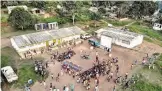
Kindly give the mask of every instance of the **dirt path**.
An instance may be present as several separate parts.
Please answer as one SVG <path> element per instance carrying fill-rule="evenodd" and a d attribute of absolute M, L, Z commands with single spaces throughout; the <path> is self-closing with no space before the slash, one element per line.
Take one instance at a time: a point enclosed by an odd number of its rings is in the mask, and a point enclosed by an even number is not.
<path fill-rule="evenodd" d="M 1 38 L 1 45 L 0 43 L 1 47 L 2 48 L 8 46 L 12 47 L 11 46 L 11 43 L 9 38 Z"/>

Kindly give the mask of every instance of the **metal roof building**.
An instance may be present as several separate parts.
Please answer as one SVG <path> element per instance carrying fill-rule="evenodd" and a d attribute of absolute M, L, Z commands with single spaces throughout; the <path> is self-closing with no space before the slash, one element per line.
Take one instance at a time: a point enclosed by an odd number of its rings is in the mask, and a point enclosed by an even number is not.
<path fill-rule="evenodd" d="M 26 51 L 30 49 L 36 49 L 34 48 L 44 47 L 53 43 L 54 41 L 58 43 L 58 41 L 69 41 L 71 40 L 80 38 L 80 35 L 86 33 L 83 30 L 76 26 L 72 26 L 74 27 L 63 28 L 54 30 L 46 31 L 39 32 L 27 34 L 23 35 L 15 36 L 11 38 L 11 43 L 14 48 L 19 52 Z"/>
<path fill-rule="evenodd" d="M 131 48 L 135 47 L 137 45 L 141 44 L 143 40 L 143 35 L 128 31 L 123 29 L 117 28 L 104 28 L 100 29 L 96 31 L 98 38 L 101 38 L 102 40 L 101 36 L 105 36 L 110 38 L 112 39 L 112 43 L 114 43 L 118 45 L 120 45 L 124 47 Z"/>

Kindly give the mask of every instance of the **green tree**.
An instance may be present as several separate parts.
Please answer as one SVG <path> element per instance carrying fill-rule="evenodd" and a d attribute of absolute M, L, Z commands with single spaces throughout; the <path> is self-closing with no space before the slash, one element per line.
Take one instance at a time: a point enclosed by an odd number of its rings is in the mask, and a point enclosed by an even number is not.
<path fill-rule="evenodd" d="M 45 1 L 31 1 L 30 5 L 37 8 L 41 9 L 45 9 L 46 7 L 47 2 Z"/>
<path fill-rule="evenodd" d="M 130 7 L 128 12 L 127 13 L 133 18 L 138 18 L 139 19 L 143 17 L 141 16 L 148 16 L 146 15 L 150 16 L 154 13 L 157 8 L 157 3 L 155 3 L 151 1 L 144 1 L 146 2 L 138 1 L 134 1 L 132 5 Z"/>
<path fill-rule="evenodd" d="M 32 26 L 34 22 L 35 24 L 36 21 L 35 20 L 30 13 L 22 8 L 16 8 L 13 10 L 12 11 L 9 16 L 8 21 L 11 25 L 12 26 L 16 28 L 17 29 L 22 29 L 23 30 L 28 28 Z"/>

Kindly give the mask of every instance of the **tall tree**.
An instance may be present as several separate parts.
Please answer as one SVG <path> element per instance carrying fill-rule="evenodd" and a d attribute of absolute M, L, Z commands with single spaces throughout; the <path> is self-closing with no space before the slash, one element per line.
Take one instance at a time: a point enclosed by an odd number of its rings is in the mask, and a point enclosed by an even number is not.
<path fill-rule="evenodd" d="M 32 26 L 35 21 L 35 20 L 30 13 L 22 8 L 16 8 L 14 9 L 13 9 L 9 16 L 8 21 L 11 25 L 18 29 L 22 29 L 23 30 L 30 27 L 31 26 Z"/>
<path fill-rule="evenodd" d="M 46 7 L 47 2 L 45 1 L 31 1 L 30 5 L 37 8 L 41 9 L 45 9 Z"/>
<path fill-rule="evenodd" d="M 131 16 L 133 17 L 131 18 L 139 18 L 139 19 L 143 17 L 141 16 L 148 16 L 146 15 L 150 16 L 154 13 L 157 8 L 157 4 L 155 2 L 149 1 L 143 1 L 145 2 L 141 1 L 134 1 L 132 5 L 130 7 L 128 12 L 127 13 Z"/>

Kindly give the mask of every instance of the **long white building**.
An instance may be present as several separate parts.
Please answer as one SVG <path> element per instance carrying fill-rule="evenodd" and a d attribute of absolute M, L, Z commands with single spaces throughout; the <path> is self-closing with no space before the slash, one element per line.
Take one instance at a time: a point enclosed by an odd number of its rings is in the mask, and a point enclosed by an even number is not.
<path fill-rule="evenodd" d="M 111 44 L 113 43 L 117 45 L 119 45 L 123 47 L 130 48 L 132 48 L 136 46 L 141 44 L 143 40 L 143 35 L 132 32 L 129 32 L 129 31 L 117 28 L 103 28 L 101 29 L 100 29 L 96 31 L 97 35 L 97 37 L 101 39 L 101 46 L 102 46 L 106 47 L 111 48 Z"/>
<path fill-rule="evenodd" d="M 78 27 L 77 26 L 73 26 L 75 27 L 62 28 L 54 30 L 48 31 L 39 32 L 27 34 L 23 35 L 15 36 L 11 38 L 11 43 L 14 48 L 23 59 L 24 57 L 24 53 L 25 53 L 30 50 L 35 50 L 38 52 L 36 53 L 41 53 L 41 49 L 44 49 L 52 45 L 53 46 L 56 48 L 59 46 L 57 45 L 62 46 L 63 42 L 65 44 L 69 44 L 67 43 L 71 42 L 75 43 L 74 42 L 77 44 L 80 40 L 81 42 L 80 37 L 80 35 L 86 33 Z"/>

